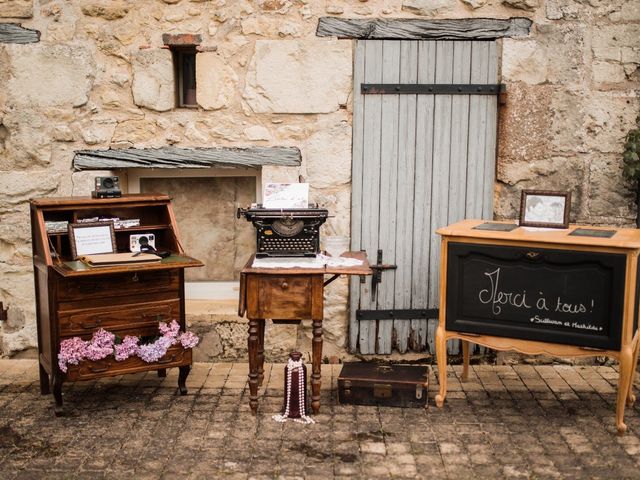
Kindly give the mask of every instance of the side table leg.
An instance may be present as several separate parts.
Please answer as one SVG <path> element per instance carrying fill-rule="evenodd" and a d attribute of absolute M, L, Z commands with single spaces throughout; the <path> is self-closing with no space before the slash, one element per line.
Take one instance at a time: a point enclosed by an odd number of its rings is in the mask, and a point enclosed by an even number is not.
<path fill-rule="evenodd" d="M 616 410 L 616 424 L 619 435 L 625 434 L 627 427 L 624 421 L 624 413 L 631 380 L 631 375 L 634 369 L 631 363 L 633 358 L 633 350 L 631 345 L 623 345 L 620 354 L 619 381 L 618 386 Z"/>
<path fill-rule="evenodd" d="M 321 376 L 322 349 L 323 341 L 322 320 L 313 320 L 312 360 L 312 368 L 311 385 L 312 389 L 311 404 L 314 415 L 319 412 L 320 406 Z"/>
<path fill-rule="evenodd" d="M 445 330 L 441 323 L 436 330 L 435 344 L 438 370 L 439 390 L 439 394 L 435 396 L 436 407 L 442 407 L 446 398 L 447 382 L 447 363 L 446 340 Z"/>
<path fill-rule="evenodd" d="M 252 412 L 256 415 L 258 406 L 259 366 L 258 358 L 259 338 L 259 320 L 255 319 L 249 319 L 248 353 L 249 359 L 249 373 L 250 405 Z"/>
<path fill-rule="evenodd" d="M 462 351 L 463 355 L 463 363 L 462 380 L 467 382 L 468 378 L 469 368 L 470 357 L 469 342 L 465 340 L 461 340 Z"/>
<path fill-rule="evenodd" d="M 188 392 L 186 385 L 186 380 L 191 368 L 190 364 L 185 366 L 180 366 L 179 369 L 178 387 L 181 395 L 186 395 Z M 166 370 L 164 370 L 164 376 L 166 376 Z M 160 369 L 158 373 L 160 377 Z"/>
<path fill-rule="evenodd" d="M 259 319 L 258 322 L 258 376 L 259 386 L 263 386 L 264 374 L 264 362 L 265 358 L 264 351 L 265 320 L 266 319 Z"/>

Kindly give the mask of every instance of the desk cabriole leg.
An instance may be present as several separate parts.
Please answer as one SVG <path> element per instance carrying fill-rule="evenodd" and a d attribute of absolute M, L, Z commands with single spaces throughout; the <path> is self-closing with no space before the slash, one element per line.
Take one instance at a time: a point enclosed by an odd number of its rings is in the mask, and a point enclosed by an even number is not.
<path fill-rule="evenodd" d="M 256 414 L 258 406 L 259 366 L 258 358 L 259 340 L 259 320 L 255 319 L 249 319 L 249 331 L 248 343 L 249 365 L 249 374 L 250 406 L 253 413 Z"/>
<path fill-rule="evenodd" d="M 624 413 L 631 380 L 631 375 L 633 371 L 633 367 L 631 363 L 634 355 L 631 345 L 624 345 L 620 352 L 619 381 L 618 386 L 616 410 L 616 423 L 619 436 L 623 434 L 627 431 L 627 427 L 624 421 Z"/>
<path fill-rule="evenodd" d="M 43 367 L 42 364 L 39 364 L 40 391 L 42 395 L 50 394 L 51 392 L 49 383 L 50 381 L 49 376 L 47 372 Z"/>
<path fill-rule="evenodd" d="M 311 379 L 312 393 L 311 402 L 313 413 L 318 414 L 320 407 L 321 375 L 322 349 L 323 344 L 322 331 L 322 320 L 313 320 L 312 363 L 312 374 Z"/>
<path fill-rule="evenodd" d="M 189 374 L 191 368 L 190 364 L 185 366 L 179 366 L 179 372 L 178 385 L 181 395 L 186 395 L 188 392 L 186 385 L 186 380 Z M 166 369 L 165 371 L 165 377 L 166 375 Z"/>
<path fill-rule="evenodd" d="M 259 387 L 263 385 L 264 375 L 264 362 L 265 358 L 264 351 L 265 320 L 266 319 L 259 319 L 258 322 L 258 383 Z"/>
<path fill-rule="evenodd" d="M 470 357 L 469 342 L 465 340 L 461 340 L 462 351 L 463 355 L 463 362 L 462 381 L 468 381 L 469 367 Z"/>
<path fill-rule="evenodd" d="M 633 389 L 638 359 L 639 352 L 640 348 L 640 338 L 637 338 L 633 351 L 632 363 L 631 364 L 632 371 L 631 371 L 629 387 L 627 394 L 627 406 L 629 407 L 633 406 L 636 400 L 636 396 L 633 393 Z"/>
<path fill-rule="evenodd" d="M 447 383 L 447 363 L 446 340 L 445 330 L 440 324 L 436 330 L 435 344 L 438 369 L 439 393 L 435 398 L 436 406 L 441 408 L 443 405 L 446 397 Z"/>
<path fill-rule="evenodd" d="M 55 416 L 61 416 L 63 412 L 63 408 L 62 387 L 63 380 L 61 374 L 55 371 L 52 376 L 52 385 L 51 387 L 54 398 L 54 412 Z"/>

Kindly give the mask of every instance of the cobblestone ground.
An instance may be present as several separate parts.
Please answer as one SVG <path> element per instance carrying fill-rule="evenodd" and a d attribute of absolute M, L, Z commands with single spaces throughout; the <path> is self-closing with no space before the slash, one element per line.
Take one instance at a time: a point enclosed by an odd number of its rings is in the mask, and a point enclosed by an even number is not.
<path fill-rule="evenodd" d="M 250 414 L 246 384 L 247 364 L 195 364 L 188 381 L 189 395 L 176 395 L 177 369 L 161 379 L 153 372 L 89 382 L 64 385 L 65 417 L 53 417 L 50 396 L 39 395 L 36 362 L 28 360 L 4 360 L 0 362 L 0 479 L 83 478 L 170 479 L 329 478 L 456 478 L 640 478 L 640 419 L 637 406 L 627 410 L 628 435 L 616 437 L 614 424 L 616 369 L 609 367 L 534 366 L 479 366 L 472 369 L 469 382 L 459 382 L 460 368 L 451 367 L 449 395 L 444 409 L 433 406 L 435 387 L 431 388 L 429 409 L 410 409 L 338 406 L 335 387 L 340 366 L 324 365 L 323 405 L 316 424 L 277 423 L 270 418 L 281 407 L 283 365 L 268 366 L 258 417 Z"/>

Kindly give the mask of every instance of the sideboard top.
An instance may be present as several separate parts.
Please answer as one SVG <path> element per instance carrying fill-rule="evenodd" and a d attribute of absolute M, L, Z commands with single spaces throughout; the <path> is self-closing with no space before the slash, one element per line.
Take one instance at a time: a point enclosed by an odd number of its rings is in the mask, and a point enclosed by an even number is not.
<path fill-rule="evenodd" d="M 481 230 L 473 228 L 490 221 L 486 220 L 467 219 L 438 229 L 437 233 L 444 237 L 462 237 L 531 243 L 543 243 L 567 245 L 575 245 L 629 249 L 640 249 L 640 229 L 579 225 L 570 225 L 568 229 L 545 229 L 526 227 L 519 227 L 509 231 L 501 231 Z M 592 237 L 569 235 L 578 228 L 597 230 L 612 230 L 616 232 L 611 238 L 599 237 Z M 514 220 L 510 222 L 490 222 L 495 223 L 513 224 Z"/>

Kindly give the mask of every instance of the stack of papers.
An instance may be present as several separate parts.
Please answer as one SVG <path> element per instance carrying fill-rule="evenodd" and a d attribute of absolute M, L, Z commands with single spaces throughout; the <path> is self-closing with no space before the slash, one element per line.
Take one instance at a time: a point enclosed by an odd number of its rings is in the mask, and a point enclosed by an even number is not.
<path fill-rule="evenodd" d="M 131 252 L 125 253 L 103 254 L 84 255 L 79 259 L 86 264 L 93 267 L 108 266 L 125 265 L 145 263 L 153 263 L 161 261 L 161 257 L 153 254 L 146 253 L 138 254 Z"/>

